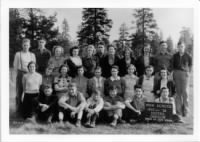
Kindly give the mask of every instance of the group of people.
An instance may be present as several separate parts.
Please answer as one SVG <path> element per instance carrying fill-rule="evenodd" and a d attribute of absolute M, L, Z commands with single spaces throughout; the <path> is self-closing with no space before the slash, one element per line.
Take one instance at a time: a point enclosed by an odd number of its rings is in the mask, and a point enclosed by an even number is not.
<path fill-rule="evenodd" d="M 164 41 L 160 42 L 160 52 L 154 56 L 151 55 L 151 46 L 148 42 L 144 46 L 142 55 L 137 58 L 133 57 L 133 51 L 128 47 L 124 49 L 123 58 L 117 55 L 115 46 L 111 45 L 106 48 L 103 42 L 98 43 L 96 50 L 93 45 L 86 46 L 86 56 L 82 57 L 79 54 L 79 48 L 76 46 L 70 48 L 70 56 L 64 55 L 63 47 L 57 45 L 53 47 L 52 53 L 45 48 L 46 40 L 42 39 L 38 40 L 38 48 L 29 52 L 30 44 L 30 40 L 26 38 L 22 42 L 22 50 L 16 53 L 14 60 L 14 67 L 17 72 L 16 83 L 16 107 L 17 113 L 25 119 L 29 121 L 37 120 L 51 123 L 58 120 L 61 124 L 68 121 L 74 123 L 79 128 L 83 122 L 87 126 L 92 128 L 96 126 L 96 121 L 103 121 L 110 124 L 111 126 L 115 126 L 119 123 L 131 122 L 135 120 L 138 121 L 144 121 L 145 109 L 145 102 L 170 103 L 173 107 L 173 120 L 176 122 L 182 122 L 181 117 L 187 116 L 189 109 L 188 105 L 189 85 L 189 76 L 192 66 L 192 59 L 190 55 L 185 52 L 185 45 L 182 41 L 178 43 L 178 52 L 171 56 L 167 51 L 167 43 Z"/>

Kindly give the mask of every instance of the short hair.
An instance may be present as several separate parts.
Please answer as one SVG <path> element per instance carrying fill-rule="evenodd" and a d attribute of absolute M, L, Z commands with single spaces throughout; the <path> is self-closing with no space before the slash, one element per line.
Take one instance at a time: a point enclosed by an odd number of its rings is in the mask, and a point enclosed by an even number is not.
<path fill-rule="evenodd" d="M 152 68 L 154 71 L 154 67 L 151 65 L 149 65 L 145 67 L 145 70 L 149 68 Z"/>
<path fill-rule="evenodd" d="M 160 41 L 159 45 L 163 44 L 164 43 L 168 44 L 167 43 L 167 42 L 163 40 L 161 41 Z"/>
<path fill-rule="evenodd" d="M 102 72 L 102 68 L 100 66 L 96 66 L 95 68 L 95 72 L 97 70 L 101 70 Z"/>
<path fill-rule="evenodd" d="M 113 69 L 117 69 L 119 72 L 119 67 L 117 65 L 113 65 L 111 68 L 111 71 Z"/>
<path fill-rule="evenodd" d="M 113 85 L 109 86 L 108 90 L 110 91 L 114 90 L 117 90 L 117 86 L 116 85 Z"/>
<path fill-rule="evenodd" d="M 135 91 L 136 89 L 140 89 L 143 90 L 142 86 L 138 84 L 137 83 L 134 87 Z"/>
<path fill-rule="evenodd" d="M 101 40 L 98 44 L 98 46 L 101 45 L 105 46 L 105 43 L 102 41 Z"/>
<path fill-rule="evenodd" d="M 43 90 L 51 88 L 52 90 L 53 88 L 53 86 L 49 84 L 48 85 L 44 85 L 43 88 Z"/>
<path fill-rule="evenodd" d="M 133 64 L 129 64 L 131 65 L 128 65 L 127 70 L 131 67 L 133 67 L 136 72 L 136 68 Z"/>
<path fill-rule="evenodd" d="M 162 66 L 159 72 L 159 75 L 161 75 L 161 70 L 166 70 L 168 76 L 170 74 L 166 66 Z"/>
<path fill-rule="evenodd" d="M 68 85 L 69 89 L 71 87 L 76 87 L 77 89 L 77 84 L 73 82 L 69 83 Z"/>
<path fill-rule="evenodd" d="M 36 62 L 32 61 L 30 61 L 27 66 L 28 70 L 29 70 L 30 65 L 33 64 L 34 64 L 36 68 Z"/>
<path fill-rule="evenodd" d="M 182 44 L 186 45 L 185 44 L 185 42 L 183 41 L 179 41 L 178 44 L 178 46 Z"/>
<path fill-rule="evenodd" d="M 79 47 L 77 46 L 72 46 L 74 47 L 70 48 L 70 51 L 69 52 L 71 57 L 73 54 L 73 50 L 78 49 L 79 51 Z"/>
<path fill-rule="evenodd" d="M 26 38 L 25 37 L 22 41 L 23 45 L 25 43 L 30 43 L 30 39 Z"/>
<path fill-rule="evenodd" d="M 133 53 L 133 51 L 130 47 L 126 47 L 124 51 L 124 55 L 125 57 L 125 53 L 128 51 L 130 53 L 130 57 L 132 57 Z"/>
<path fill-rule="evenodd" d="M 61 55 L 65 54 L 64 53 L 64 50 L 62 46 L 56 45 L 54 45 L 53 48 L 53 53 L 55 56 L 55 51 L 57 48 L 61 48 Z"/>
<path fill-rule="evenodd" d="M 170 90 L 166 87 L 162 87 L 160 90 L 160 94 L 164 91 L 162 90 L 168 89 L 166 90 Z"/>
<path fill-rule="evenodd" d="M 65 67 L 69 70 L 68 66 L 65 64 L 64 64 L 60 66 L 59 69 L 59 73 L 61 73 L 62 68 Z"/>
<path fill-rule="evenodd" d="M 38 41 L 41 41 L 42 40 L 46 42 L 46 39 L 42 37 L 43 38 L 39 38 Z"/>

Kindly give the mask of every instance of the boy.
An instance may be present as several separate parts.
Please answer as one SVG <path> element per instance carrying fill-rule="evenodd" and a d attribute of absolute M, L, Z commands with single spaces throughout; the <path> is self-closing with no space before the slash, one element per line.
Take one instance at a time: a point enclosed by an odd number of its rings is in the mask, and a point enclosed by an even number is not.
<path fill-rule="evenodd" d="M 116 85 L 118 95 L 121 95 L 119 96 L 124 97 L 125 87 L 125 81 L 121 78 L 118 76 L 119 71 L 119 67 L 115 65 L 113 67 L 112 65 L 111 72 L 111 77 L 108 78 L 105 82 L 104 86 L 105 96 L 109 96 L 109 87 L 114 85 L 115 87 Z"/>
<path fill-rule="evenodd" d="M 172 117 L 173 121 L 179 123 L 183 123 L 183 122 L 180 118 L 176 113 L 176 110 L 175 101 L 173 97 L 169 97 L 169 89 L 165 87 L 162 87 L 161 90 L 161 96 L 154 101 L 160 103 L 165 103 L 172 104 L 172 109 L 173 109 L 172 113 L 173 113 Z"/>
<path fill-rule="evenodd" d="M 144 114 L 145 106 L 145 102 L 147 102 L 147 100 L 143 95 L 143 91 L 141 86 L 140 85 L 136 85 L 134 86 L 135 92 L 135 96 L 134 94 L 133 98 L 129 98 L 126 100 L 125 101 L 126 109 L 124 111 L 124 119 L 129 122 L 134 119 L 135 120 L 140 122 L 144 120 Z"/>
<path fill-rule="evenodd" d="M 104 86 L 105 78 L 101 76 L 102 72 L 102 68 L 99 66 L 98 65 L 95 69 L 95 76 L 92 78 L 88 80 L 87 88 L 87 92 L 89 96 L 91 96 L 94 89 L 95 91 L 96 89 L 100 91 L 102 97 L 104 97 Z"/>
<path fill-rule="evenodd" d="M 122 119 L 122 111 L 125 107 L 124 102 L 123 104 L 123 100 L 118 94 L 116 86 L 110 86 L 109 89 L 109 96 L 105 97 L 104 104 L 104 109 L 107 113 L 109 119 L 110 117 L 112 120 L 113 121 L 109 124 L 114 127 L 116 126 L 118 121 L 121 122 L 122 122 L 121 117 Z"/>
<path fill-rule="evenodd" d="M 52 119 L 54 115 L 57 108 L 57 102 L 58 100 L 56 96 L 52 94 L 53 90 L 51 85 L 45 85 L 43 88 L 43 93 L 41 94 L 40 95 L 37 100 L 37 114 L 38 120 L 44 121 L 48 121 L 46 122 L 51 123 L 52 121 Z"/>
<path fill-rule="evenodd" d="M 58 104 L 60 108 L 58 116 L 61 123 L 66 119 L 72 122 L 75 122 L 76 120 L 76 124 L 74 124 L 78 127 L 81 127 L 81 121 L 83 113 L 84 107 L 85 109 L 86 101 L 83 95 L 83 94 L 77 91 L 77 87 L 75 83 L 70 83 L 68 87 L 69 87 L 69 90 L 67 94 L 63 96 L 59 99 Z"/>
<path fill-rule="evenodd" d="M 87 100 L 87 104 L 85 109 L 86 113 L 87 121 L 85 125 L 89 127 L 94 128 L 96 124 L 96 119 L 99 115 L 99 113 L 102 109 L 104 104 L 104 102 L 101 96 L 100 91 L 96 90 L 94 90 L 91 97 Z"/>

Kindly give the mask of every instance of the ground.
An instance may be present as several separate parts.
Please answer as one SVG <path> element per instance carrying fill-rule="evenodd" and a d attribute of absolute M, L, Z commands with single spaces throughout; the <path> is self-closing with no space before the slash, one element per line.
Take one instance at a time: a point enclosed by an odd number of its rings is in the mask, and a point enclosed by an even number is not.
<path fill-rule="evenodd" d="M 186 122 L 183 124 L 178 123 L 164 124 L 153 124 L 149 123 L 137 124 L 120 124 L 115 128 L 113 128 L 105 124 L 100 124 L 99 126 L 98 124 L 96 128 L 84 128 L 86 127 L 76 128 L 76 127 L 72 125 L 68 126 L 68 125 L 64 126 L 60 126 L 56 123 L 50 125 L 48 124 L 34 124 L 29 122 L 25 122 L 21 119 L 16 117 L 15 112 L 15 76 L 16 76 L 12 69 L 10 69 L 10 85 L 9 83 L 10 89 L 10 133 L 13 134 L 192 134 L 193 132 L 193 82 L 191 78 L 190 85 L 190 93 L 189 98 L 190 106 L 190 112 L 188 116 L 182 119 Z"/>

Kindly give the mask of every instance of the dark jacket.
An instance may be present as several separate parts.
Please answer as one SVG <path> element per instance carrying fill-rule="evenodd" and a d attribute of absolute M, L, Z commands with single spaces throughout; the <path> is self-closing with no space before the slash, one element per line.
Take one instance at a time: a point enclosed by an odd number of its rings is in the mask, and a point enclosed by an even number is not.
<path fill-rule="evenodd" d="M 85 69 L 85 74 L 84 75 L 88 78 L 90 79 L 91 78 L 94 76 L 94 72 L 97 64 L 97 61 L 96 56 L 93 56 L 90 58 L 87 57 L 83 58 L 82 62 L 83 60 L 83 65 Z"/>
<path fill-rule="evenodd" d="M 66 60 L 65 59 L 64 64 L 67 64 L 69 68 L 68 74 L 70 74 L 68 75 L 74 78 L 77 74 L 77 70 L 79 66 L 77 66 L 73 63 L 71 59 L 70 58 Z"/>
<path fill-rule="evenodd" d="M 119 63 L 120 59 L 116 56 L 115 55 L 115 60 L 113 65 L 111 65 L 109 63 L 108 59 L 108 55 L 107 55 L 102 59 L 103 63 L 101 66 L 102 68 L 102 76 L 106 78 L 110 77 L 111 75 L 111 69 L 114 64 L 115 65 L 119 66 Z"/>

